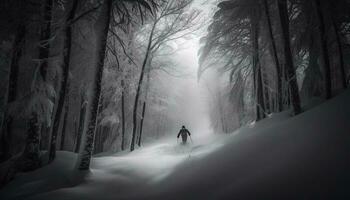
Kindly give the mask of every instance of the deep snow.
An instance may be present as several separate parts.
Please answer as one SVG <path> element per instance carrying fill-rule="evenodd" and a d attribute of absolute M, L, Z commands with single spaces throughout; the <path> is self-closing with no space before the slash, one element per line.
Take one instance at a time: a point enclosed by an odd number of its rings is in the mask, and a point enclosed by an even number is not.
<path fill-rule="evenodd" d="M 295 117 L 289 118 L 286 113 L 279 114 L 260 122 L 241 129 L 230 135 L 213 135 L 209 137 L 200 137 L 194 132 L 194 143 L 187 146 L 177 145 L 175 139 L 162 141 L 130 153 L 122 153 L 111 155 L 102 155 L 94 158 L 91 171 L 85 179 L 79 184 L 79 176 L 72 177 L 75 155 L 65 152 L 60 152 L 55 163 L 34 172 L 18 175 L 14 181 L 0 191 L 1 199 L 57 199 L 61 200 L 80 199 L 224 199 L 350 199 L 350 102 L 350 89 L 343 94 L 302 114 Z"/>

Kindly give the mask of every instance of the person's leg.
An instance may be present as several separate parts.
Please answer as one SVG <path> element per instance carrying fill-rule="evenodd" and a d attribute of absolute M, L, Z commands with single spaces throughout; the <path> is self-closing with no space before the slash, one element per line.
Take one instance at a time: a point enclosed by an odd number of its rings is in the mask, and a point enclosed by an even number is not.
<path fill-rule="evenodd" d="M 185 134 L 182 138 L 182 141 L 184 145 L 187 143 L 187 136 Z"/>

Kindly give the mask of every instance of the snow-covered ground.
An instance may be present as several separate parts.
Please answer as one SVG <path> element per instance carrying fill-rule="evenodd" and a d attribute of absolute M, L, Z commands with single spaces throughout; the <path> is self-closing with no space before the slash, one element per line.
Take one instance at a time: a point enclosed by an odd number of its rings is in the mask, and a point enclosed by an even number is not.
<path fill-rule="evenodd" d="M 53 164 L 36 171 L 25 174 L 18 175 L 14 181 L 0 191 L 1 199 L 55 199 L 59 200 L 94 199 L 189 199 L 193 200 L 198 199 L 350 199 L 350 91 L 347 92 L 298 116 L 289 118 L 286 113 L 279 114 L 263 121 L 241 129 L 230 135 L 216 135 L 206 136 L 193 134 L 193 143 L 186 146 L 178 145 L 175 139 L 163 140 L 130 153 L 122 153 L 111 155 L 101 155 L 93 159 L 91 171 L 82 182 L 79 175 L 72 176 L 73 172 L 75 155 L 67 152 L 59 152 L 57 160 Z"/>

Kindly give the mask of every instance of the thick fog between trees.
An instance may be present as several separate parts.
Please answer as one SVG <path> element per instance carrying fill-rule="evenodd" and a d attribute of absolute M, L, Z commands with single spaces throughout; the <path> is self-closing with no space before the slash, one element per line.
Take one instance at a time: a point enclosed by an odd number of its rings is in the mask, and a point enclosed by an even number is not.
<path fill-rule="evenodd" d="M 190 199 L 350 199 L 349 151 L 350 109 L 350 0 L 307 0 L 0 0 L 0 199 L 55 199 L 59 200 L 96 199 Z"/>

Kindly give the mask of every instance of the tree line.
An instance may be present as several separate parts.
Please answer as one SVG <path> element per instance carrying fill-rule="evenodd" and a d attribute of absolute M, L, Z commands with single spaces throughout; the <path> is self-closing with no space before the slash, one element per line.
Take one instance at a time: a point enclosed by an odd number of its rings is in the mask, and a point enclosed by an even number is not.
<path fill-rule="evenodd" d="M 154 113 L 164 104 L 151 87 L 157 72 L 174 73 L 173 64 L 165 61 L 175 50 L 168 44 L 193 33 L 199 13 L 195 11 L 188 11 L 193 0 L 167 1 L 143 0 L 110 0 L 78 1 L 44 0 L 40 1 L 28 0 L 0 2 L 1 16 L 1 68 L 5 70 L 0 73 L 3 84 L 1 100 L 1 141 L 0 177 L 2 186 L 11 180 L 17 172 L 31 171 L 51 163 L 55 160 L 57 151 L 64 150 L 78 153 L 75 169 L 84 171 L 89 169 L 92 154 L 108 151 L 133 150 L 142 144 L 146 112 Z M 159 130 L 152 137 L 158 136 L 164 127 L 160 122 L 156 123 L 149 122 L 153 129 Z M 11 10 L 8 15 L 4 14 L 6 10 Z M 171 120 L 164 116 L 162 120 Z"/>
<path fill-rule="evenodd" d="M 223 77 L 229 80 L 221 90 L 223 94 L 219 96 L 218 100 L 213 101 L 213 107 L 220 107 L 223 101 L 227 105 L 234 107 L 234 112 L 229 115 L 237 115 L 240 127 L 254 120 L 258 121 L 265 118 L 271 114 L 291 109 L 295 115 L 303 112 L 314 99 L 329 99 L 348 87 L 349 81 L 349 14 L 350 2 L 346 0 L 335 1 L 317 0 L 308 1 L 294 0 L 230 0 L 221 2 L 217 6 L 217 10 L 213 16 L 206 35 L 201 40 L 199 77 L 203 77 L 205 71 L 213 68 L 219 72 L 218 79 Z M 221 116 L 212 112 L 212 121 L 218 121 Z M 222 126 L 230 124 L 233 120 L 227 120 Z"/>

